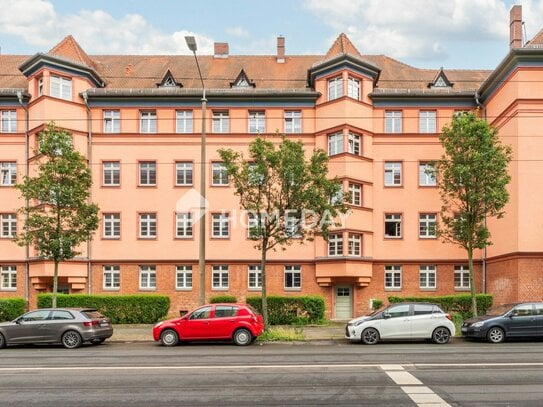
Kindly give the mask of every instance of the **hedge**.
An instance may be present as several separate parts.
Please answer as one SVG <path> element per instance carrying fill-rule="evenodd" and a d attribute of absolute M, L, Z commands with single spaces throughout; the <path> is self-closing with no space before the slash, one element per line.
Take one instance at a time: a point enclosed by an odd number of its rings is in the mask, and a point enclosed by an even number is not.
<path fill-rule="evenodd" d="M 472 304 L 471 294 L 458 294 L 460 295 L 437 296 L 420 296 L 405 297 L 389 296 L 388 299 L 390 303 L 406 302 L 430 302 L 438 304 L 444 311 L 459 314 L 464 319 L 470 318 L 472 314 L 471 308 Z M 486 294 L 477 294 L 476 296 L 478 313 L 482 315 L 492 306 L 493 300 L 492 295 Z"/>
<path fill-rule="evenodd" d="M 26 303 L 25 299 L 18 297 L 12 297 L 10 298 L 6 298 L 0 299 L 0 321 L 11 321 L 26 312 Z"/>
<path fill-rule="evenodd" d="M 216 295 L 218 296 L 211 297 L 209 301 L 209 303 L 213 304 L 220 303 L 235 303 L 237 302 L 237 298 L 235 296 L 231 295 Z"/>
<path fill-rule="evenodd" d="M 268 312 L 269 325 L 286 325 L 303 324 L 320 323 L 324 319 L 325 303 L 324 298 L 319 296 L 267 296 Z M 247 297 L 246 302 L 260 312 L 262 312 L 262 300 L 261 296 L 254 296 L 252 297 Z"/>
<path fill-rule="evenodd" d="M 170 307 L 170 299 L 168 296 L 152 294 L 142 295 L 96 295 L 74 294 L 57 294 L 57 306 L 62 307 L 92 307 L 97 309 L 106 316 L 109 317 L 114 324 L 149 324 L 154 323 L 163 318 L 167 315 Z M 51 294 L 38 294 L 38 308 L 46 308 L 51 307 Z"/>

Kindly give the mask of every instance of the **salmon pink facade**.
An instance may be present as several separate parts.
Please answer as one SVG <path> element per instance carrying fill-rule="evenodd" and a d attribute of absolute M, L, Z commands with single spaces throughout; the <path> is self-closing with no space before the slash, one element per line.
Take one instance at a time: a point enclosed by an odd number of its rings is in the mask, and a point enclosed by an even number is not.
<path fill-rule="evenodd" d="M 261 292 L 260 255 L 247 233 L 248 215 L 241 210 L 216 150 L 226 147 L 245 152 L 257 134 L 280 143 L 281 135 L 302 140 L 308 153 L 319 147 L 329 153 L 329 174 L 340 178 L 345 192 L 350 192 L 349 211 L 327 241 L 320 238 L 270 253 L 267 274 L 267 294 L 288 295 L 322 295 L 327 303 L 327 318 L 346 319 L 368 310 L 375 299 L 386 301 L 389 295 L 440 295 L 470 291 L 466 253 L 456 246 L 442 242 L 434 235 L 441 204 L 435 181 L 426 171 L 430 162 L 442 156 L 438 134 L 457 112 L 473 111 L 497 128 L 504 143 L 513 146 L 511 196 L 504 219 L 487 219 L 494 244 L 476 254 L 476 288 L 494 295 L 496 303 L 543 299 L 543 219 L 540 208 L 543 139 L 539 133 L 543 125 L 543 32 L 524 44 L 520 5 L 511 9 L 511 44 L 509 53 L 494 71 L 417 69 L 385 56 L 361 54 L 342 33 L 325 55 L 303 56 L 285 54 L 285 38 L 278 37 L 276 56 L 229 56 L 227 43 L 216 44 L 214 55 L 198 55 L 207 98 L 206 119 L 206 298 L 227 293 L 242 301 Z M 83 248 L 81 256 L 60 266 L 60 285 L 62 292 L 113 294 L 157 293 L 170 295 L 173 314 L 198 304 L 198 270 L 200 157 L 202 124 L 202 86 L 193 55 L 88 55 L 70 35 L 48 52 L 32 56 L 0 55 L 0 274 L 0 296 L 22 296 L 35 308 L 37 293 L 51 291 L 53 266 L 31 248 L 17 247 L 11 238 L 22 229 L 25 220 L 15 213 L 24 203 L 14 185 L 36 170 L 37 135 L 50 121 L 72 133 L 75 147 L 87 157 L 93 175 L 92 201 L 99 205 L 101 222 L 91 242 Z"/>

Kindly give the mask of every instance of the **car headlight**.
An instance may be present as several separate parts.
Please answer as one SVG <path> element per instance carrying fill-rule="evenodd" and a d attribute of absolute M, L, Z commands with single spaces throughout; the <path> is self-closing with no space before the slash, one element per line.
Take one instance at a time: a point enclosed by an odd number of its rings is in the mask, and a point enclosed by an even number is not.
<path fill-rule="evenodd" d="M 472 326 L 474 328 L 481 328 L 484 324 L 484 322 L 475 322 L 477 323 L 473 323 Z"/>
<path fill-rule="evenodd" d="M 363 320 L 359 320 L 361 321 L 356 321 L 354 324 L 354 326 L 358 326 L 364 323 L 365 322 L 367 321 Z"/>

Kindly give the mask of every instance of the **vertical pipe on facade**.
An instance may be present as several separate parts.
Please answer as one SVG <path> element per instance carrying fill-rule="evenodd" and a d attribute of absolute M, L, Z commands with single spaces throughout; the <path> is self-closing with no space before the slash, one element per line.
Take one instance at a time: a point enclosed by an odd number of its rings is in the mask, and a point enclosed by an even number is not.
<path fill-rule="evenodd" d="M 83 92 L 81 95 L 84 101 L 86 107 L 87 117 L 88 140 L 87 141 L 87 152 L 88 166 L 92 173 L 92 120 L 91 111 L 90 107 L 88 103 L 88 96 L 86 92 Z M 87 240 L 87 290 L 88 294 L 92 294 L 92 270 L 91 257 L 92 247 L 91 240 L 89 237 Z M 92 202 L 92 184 L 89 193 L 89 202 Z"/>
<path fill-rule="evenodd" d="M 485 245 L 483 249 L 482 268 L 482 292 L 486 294 L 486 268 L 487 250 L 487 246 Z M 479 109 L 481 109 L 482 113 L 482 118 L 486 121 L 487 119 L 486 114 L 486 110 L 485 106 L 481 103 L 479 99 L 480 96 L 477 90 L 474 97 L 478 108 Z M 485 214 L 484 222 L 485 228 L 487 225 L 487 221 L 486 216 Z"/>

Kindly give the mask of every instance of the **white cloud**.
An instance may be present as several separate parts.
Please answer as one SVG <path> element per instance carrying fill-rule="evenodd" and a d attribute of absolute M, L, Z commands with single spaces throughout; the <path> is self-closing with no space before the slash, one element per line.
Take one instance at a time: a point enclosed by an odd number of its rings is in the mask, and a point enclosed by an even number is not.
<path fill-rule="evenodd" d="M 244 29 L 243 27 L 237 26 L 235 27 L 229 27 L 225 29 L 226 33 L 232 36 L 243 38 L 244 37 L 249 37 L 249 33 L 248 30 Z"/>

